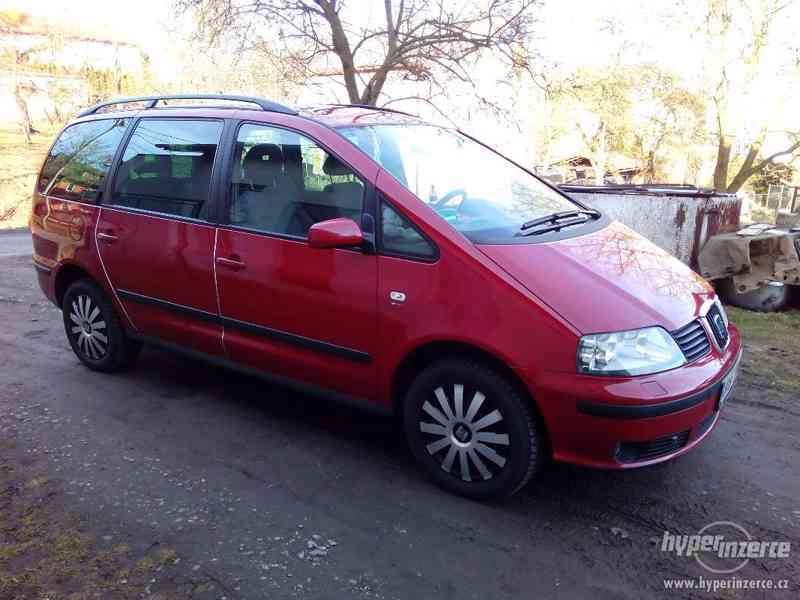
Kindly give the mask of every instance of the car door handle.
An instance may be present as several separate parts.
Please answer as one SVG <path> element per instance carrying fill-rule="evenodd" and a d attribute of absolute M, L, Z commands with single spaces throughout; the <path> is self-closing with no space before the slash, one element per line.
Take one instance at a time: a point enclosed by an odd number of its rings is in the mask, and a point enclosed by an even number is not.
<path fill-rule="evenodd" d="M 232 258 L 218 257 L 216 259 L 217 264 L 236 271 L 242 270 L 246 268 L 246 264 L 237 257 Z"/>
<path fill-rule="evenodd" d="M 117 236 L 110 233 L 102 232 L 97 232 L 97 239 L 105 243 L 113 243 L 119 239 Z"/>

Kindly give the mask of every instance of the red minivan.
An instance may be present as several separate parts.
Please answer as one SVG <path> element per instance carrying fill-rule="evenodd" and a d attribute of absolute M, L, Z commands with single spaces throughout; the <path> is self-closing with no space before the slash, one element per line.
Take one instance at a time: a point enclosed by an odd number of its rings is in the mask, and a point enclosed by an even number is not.
<path fill-rule="evenodd" d="M 468 134 L 395 111 L 363 106 L 327 106 L 300 111 L 256 97 L 190 95 L 123 99 L 86 109 L 61 132 L 45 160 L 34 194 L 31 222 L 35 265 L 42 290 L 62 311 L 66 334 L 76 355 L 89 369 L 110 372 L 132 365 L 143 343 L 154 344 L 218 364 L 398 414 L 413 454 L 434 480 L 447 489 L 477 499 L 511 494 L 522 487 L 548 458 L 599 468 L 624 469 L 666 461 L 694 447 L 712 431 L 734 384 L 743 346 L 712 288 L 685 265 L 623 225 L 574 200 Z"/>

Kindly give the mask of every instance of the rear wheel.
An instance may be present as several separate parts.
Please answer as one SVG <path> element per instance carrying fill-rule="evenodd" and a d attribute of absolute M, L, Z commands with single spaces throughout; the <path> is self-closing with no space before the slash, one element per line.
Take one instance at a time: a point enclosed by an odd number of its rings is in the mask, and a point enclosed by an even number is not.
<path fill-rule="evenodd" d="M 530 406 L 511 383 L 495 371 L 480 363 L 463 360 L 446 360 L 429 367 L 420 373 L 409 389 L 404 402 L 404 428 L 411 449 L 416 458 L 436 482 L 447 490 L 472 498 L 484 499 L 511 495 L 525 485 L 544 460 L 544 437 Z"/>
<path fill-rule="evenodd" d="M 131 366 L 137 358 L 140 348 L 140 344 L 128 338 L 110 301 L 99 287 L 89 280 L 83 279 L 72 283 L 65 293 L 62 304 L 62 311 L 66 335 L 75 354 L 90 369 L 105 372 L 111 372 L 121 370 Z"/>

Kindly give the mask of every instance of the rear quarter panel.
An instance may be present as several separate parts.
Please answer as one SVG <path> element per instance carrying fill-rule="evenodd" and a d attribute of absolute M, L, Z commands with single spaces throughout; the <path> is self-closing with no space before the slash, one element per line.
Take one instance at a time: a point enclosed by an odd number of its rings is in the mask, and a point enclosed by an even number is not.
<path fill-rule="evenodd" d="M 30 223 L 33 245 L 33 262 L 44 269 L 38 269 L 40 287 L 51 301 L 56 302 L 56 283 L 62 269 L 71 265 L 81 268 L 112 296 L 97 255 L 94 236 L 94 230 L 100 208 L 95 205 L 50 197 L 34 192 Z M 46 269 L 50 270 L 48 275 Z"/>

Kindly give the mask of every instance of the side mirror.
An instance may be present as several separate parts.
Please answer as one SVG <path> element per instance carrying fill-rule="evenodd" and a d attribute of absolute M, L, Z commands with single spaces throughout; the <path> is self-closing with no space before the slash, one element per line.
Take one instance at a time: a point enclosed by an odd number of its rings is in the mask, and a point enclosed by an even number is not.
<path fill-rule="evenodd" d="M 351 247 L 361 244 L 364 240 L 362 232 L 358 224 L 353 220 L 346 218 L 338 218 L 319 222 L 311 226 L 308 232 L 308 242 L 310 247 L 315 248 L 328 248 Z"/>

